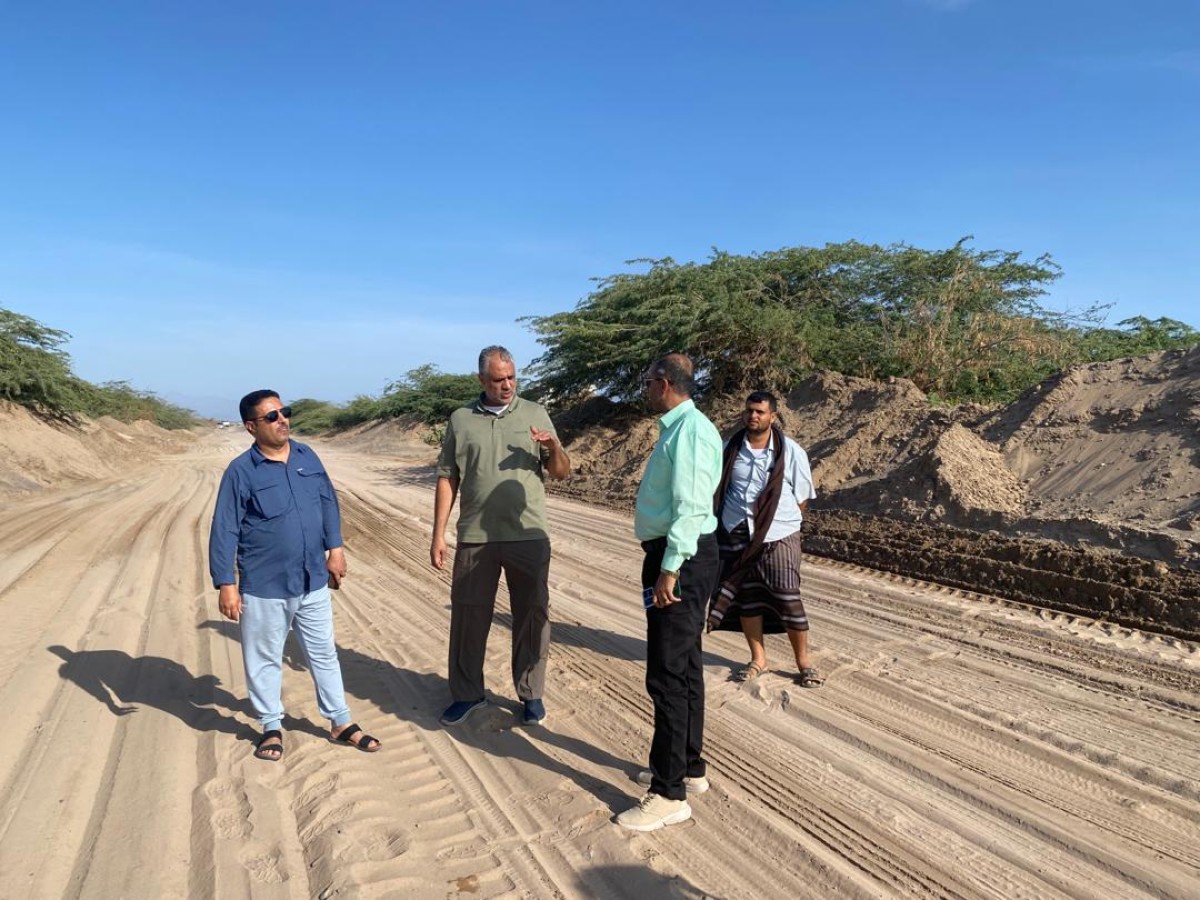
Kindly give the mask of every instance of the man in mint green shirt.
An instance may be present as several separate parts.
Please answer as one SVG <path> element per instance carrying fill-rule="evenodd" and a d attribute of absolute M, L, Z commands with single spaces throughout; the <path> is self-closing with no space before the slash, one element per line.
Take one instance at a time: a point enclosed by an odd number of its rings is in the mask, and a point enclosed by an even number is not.
<path fill-rule="evenodd" d="M 708 786 L 702 751 L 704 720 L 704 676 L 700 646 L 708 602 L 717 585 L 720 563 L 712 498 L 721 478 L 723 445 L 718 430 L 693 404 L 694 377 L 691 359 L 674 353 L 652 363 L 644 379 L 648 405 L 661 415 L 658 441 L 648 462 L 637 496 L 634 528 L 645 552 L 642 572 L 643 600 L 647 607 L 647 690 L 654 704 L 654 731 L 647 769 L 637 779 L 649 789 L 638 805 L 618 815 L 617 824 L 637 831 L 651 831 L 687 820 L 693 814 L 686 795 L 702 793 Z"/>

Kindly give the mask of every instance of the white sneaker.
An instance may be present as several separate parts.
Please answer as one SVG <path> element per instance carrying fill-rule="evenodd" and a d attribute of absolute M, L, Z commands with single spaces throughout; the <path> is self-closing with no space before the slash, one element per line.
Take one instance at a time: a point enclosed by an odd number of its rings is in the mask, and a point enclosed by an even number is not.
<path fill-rule="evenodd" d="M 616 816 L 616 823 L 628 829 L 643 832 L 655 831 L 669 825 L 679 824 L 691 818 L 692 810 L 686 800 L 672 800 L 661 795 L 648 792 L 636 806 Z"/>
<path fill-rule="evenodd" d="M 700 776 L 696 777 L 685 777 L 683 781 L 685 789 L 688 794 L 701 794 L 709 790 L 710 784 L 708 780 L 705 776 Z M 636 778 L 637 783 L 646 786 L 652 785 L 653 773 L 647 769 L 639 772 Z"/>

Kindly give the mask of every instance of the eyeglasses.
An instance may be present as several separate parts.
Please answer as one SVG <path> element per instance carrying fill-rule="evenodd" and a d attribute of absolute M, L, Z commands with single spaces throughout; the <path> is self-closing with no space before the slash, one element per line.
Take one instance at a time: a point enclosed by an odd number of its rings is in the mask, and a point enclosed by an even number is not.
<path fill-rule="evenodd" d="M 286 419 L 290 419 L 292 415 L 292 408 L 289 406 L 284 406 L 278 409 L 274 409 L 263 415 L 250 419 L 250 421 L 255 421 L 264 420 L 269 423 L 276 423 L 281 416 Z"/>
<path fill-rule="evenodd" d="M 668 379 L 661 377 L 651 377 L 642 379 L 643 386 L 648 386 L 653 383 L 659 381 L 666 382 Z"/>

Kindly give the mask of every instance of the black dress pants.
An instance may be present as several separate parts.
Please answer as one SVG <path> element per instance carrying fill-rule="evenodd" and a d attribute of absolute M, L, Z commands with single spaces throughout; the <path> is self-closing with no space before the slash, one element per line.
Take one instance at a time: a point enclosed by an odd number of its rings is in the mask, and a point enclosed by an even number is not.
<path fill-rule="evenodd" d="M 654 706 L 654 733 L 650 750 L 651 792 L 676 800 L 686 799 L 683 777 L 700 777 L 706 775 L 706 764 L 702 757 L 704 721 L 704 677 L 701 642 L 709 601 L 717 585 L 720 569 L 719 551 L 715 533 L 700 536 L 696 554 L 681 566 L 678 584 L 682 600 L 665 608 L 652 607 L 647 610 L 647 663 L 646 688 Z M 659 575 L 667 539 L 661 538 L 642 543 L 645 554 L 642 572 L 642 588 L 654 585 Z"/>

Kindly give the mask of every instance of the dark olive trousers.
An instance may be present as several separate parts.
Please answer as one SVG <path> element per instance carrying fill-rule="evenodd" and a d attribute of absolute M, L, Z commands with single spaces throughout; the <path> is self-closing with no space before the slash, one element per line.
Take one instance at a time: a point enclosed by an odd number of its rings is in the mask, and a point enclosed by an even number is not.
<path fill-rule="evenodd" d="M 549 540 L 539 540 L 459 544 L 455 554 L 451 593 L 451 621 L 449 647 L 449 686 L 454 701 L 474 700 L 485 697 L 483 672 L 487 641 L 491 626 L 500 574 L 503 569 L 509 594 L 512 617 L 512 676 L 518 699 L 542 699 L 550 638 L 548 576 L 551 551 Z"/>

